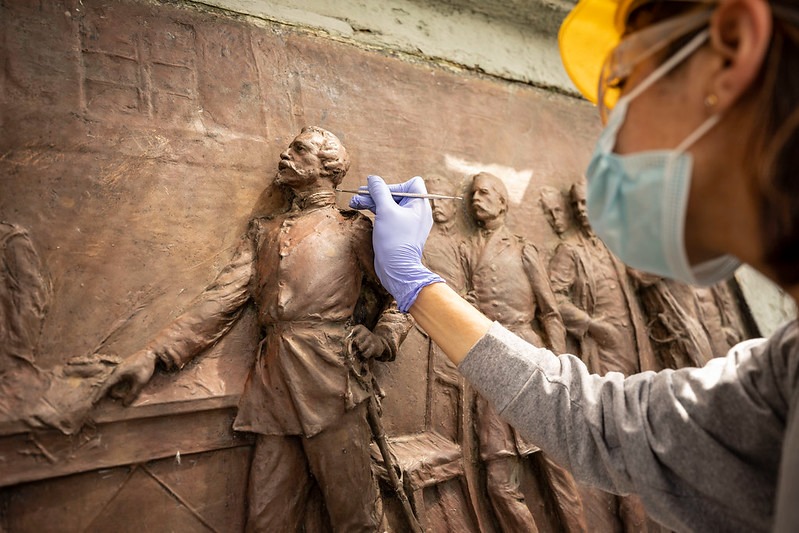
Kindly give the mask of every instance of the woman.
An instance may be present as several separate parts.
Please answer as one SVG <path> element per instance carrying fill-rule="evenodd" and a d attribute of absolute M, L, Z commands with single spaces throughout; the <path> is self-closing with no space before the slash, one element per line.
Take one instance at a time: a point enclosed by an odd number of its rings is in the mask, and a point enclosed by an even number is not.
<path fill-rule="evenodd" d="M 799 154 L 799 3 L 795 0 L 726 0 L 711 2 L 582 0 L 564 23 L 559 37 L 564 62 L 577 87 L 598 106 L 605 125 L 587 171 L 589 216 L 596 232 L 622 260 L 641 270 L 696 284 L 711 284 L 728 277 L 742 260 L 777 282 L 793 299 L 799 299 Z M 580 360 L 527 344 L 474 310 L 420 263 L 421 249 L 432 222 L 427 201 L 404 198 L 395 204 L 390 191 L 425 192 L 421 178 L 388 188 L 379 177 L 369 176 L 370 197 L 356 196 L 351 206 L 376 212 L 374 236 L 375 264 L 384 285 L 430 335 L 483 395 L 491 399 L 503 416 L 583 481 L 609 491 L 639 494 L 652 517 L 673 529 L 699 531 L 799 531 L 799 344 L 796 321 L 785 326 L 766 341 L 747 341 L 702 368 L 639 374 L 626 378 L 619 374 L 590 375 Z"/>

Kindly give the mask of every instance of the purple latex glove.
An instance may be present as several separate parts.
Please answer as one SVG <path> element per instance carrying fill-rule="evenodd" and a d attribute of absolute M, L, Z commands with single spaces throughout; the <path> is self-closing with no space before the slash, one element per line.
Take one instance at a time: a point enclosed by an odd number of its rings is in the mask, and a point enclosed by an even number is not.
<path fill-rule="evenodd" d="M 378 176 L 368 176 L 368 188 L 370 195 L 357 195 L 352 198 L 349 205 L 355 209 L 368 209 L 375 213 L 373 236 L 373 243 L 375 258 L 375 270 L 383 286 L 396 300 L 400 311 L 405 312 L 412 306 L 422 288 L 432 283 L 445 282 L 442 278 L 429 270 L 421 262 L 423 247 L 433 223 L 431 207 L 427 199 L 401 197 L 393 197 L 391 192 L 408 192 L 426 194 L 426 188 L 421 177 L 415 177 L 405 183 L 388 185 Z"/>

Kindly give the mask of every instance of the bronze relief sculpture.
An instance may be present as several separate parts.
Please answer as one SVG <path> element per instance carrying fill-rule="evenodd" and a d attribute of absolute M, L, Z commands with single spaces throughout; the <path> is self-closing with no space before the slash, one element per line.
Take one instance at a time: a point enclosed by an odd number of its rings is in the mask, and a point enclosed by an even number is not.
<path fill-rule="evenodd" d="M 378 528 L 377 492 L 372 473 L 369 446 L 371 434 L 367 419 L 367 402 L 372 392 L 363 376 L 363 361 L 352 361 L 353 354 L 363 360 L 392 361 L 411 323 L 391 303 L 374 276 L 370 220 L 357 212 L 337 208 L 333 190 L 349 169 L 348 153 L 336 136 L 320 127 L 305 127 L 280 157 L 276 182 L 290 189 L 292 198 L 288 211 L 252 220 L 232 259 L 186 312 L 162 330 L 144 349 L 125 360 L 108 382 L 111 394 L 130 401 L 149 379 L 158 363 L 169 369 L 179 369 L 226 333 L 249 301 L 256 305 L 261 335 L 257 357 L 242 394 L 233 428 L 257 434 L 249 478 L 247 530 L 259 531 L 293 531 L 300 528 L 311 490 L 320 490 L 334 531 L 374 531 Z"/>
<path fill-rule="evenodd" d="M 481 311 L 527 340 L 562 353 L 566 351 L 565 331 L 549 281 L 536 248 L 530 243 L 510 231 L 504 223 L 509 205 L 507 189 L 500 179 L 490 173 L 480 173 L 471 178 L 468 206 L 478 228 L 464 255 L 468 296 Z M 585 530 L 586 525 L 579 493 L 570 474 L 520 437 L 513 428 L 501 420 L 492 406 L 478 394 L 476 401 L 476 428 L 481 459 L 486 467 L 486 489 L 501 531 L 537 531 L 535 524 L 517 485 L 512 481 L 518 479 L 519 460 L 534 453 L 541 459 L 545 482 L 553 493 L 563 522 L 569 531 Z"/>
<path fill-rule="evenodd" d="M 149 529 L 239 531 L 250 511 L 250 529 L 322 531 L 365 528 L 407 531 L 396 491 L 383 480 L 392 469 L 376 449 L 367 416 L 374 392 L 370 365 L 386 388 L 384 427 L 414 511 L 431 531 L 506 531 L 503 497 L 523 495 L 522 506 L 509 505 L 520 530 L 627 530 L 597 520 L 585 492 L 558 489 L 557 470 L 499 420 L 497 438 L 476 414 L 474 395 L 459 373 L 417 327 L 401 340 L 408 321 L 393 310 L 371 273 L 368 218 L 335 207 L 328 185 L 342 178 L 347 166 L 340 143 L 315 127 L 302 132 L 280 160 L 278 153 L 306 122 L 343 132 L 351 154 L 358 150 L 347 184 L 358 186 L 365 171 L 387 172 L 396 180 L 422 172 L 431 192 L 462 196 L 466 178 L 482 168 L 498 173 L 510 189 L 509 214 L 494 232 L 479 227 L 460 201 L 433 201 L 435 221 L 423 259 L 460 292 L 473 283 L 484 310 L 560 351 L 565 326 L 565 350 L 593 361 L 592 369 L 645 367 L 641 356 L 597 361 L 596 336 L 571 325 L 563 300 L 603 323 L 626 315 L 622 306 L 607 317 L 577 291 L 596 296 L 590 280 L 577 279 L 567 290 L 547 292 L 549 260 L 560 241 L 575 246 L 582 238 L 566 205 L 560 240 L 553 236 L 533 202 L 542 184 L 555 185 L 564 200 L 594 128 L 594 115 L 578 100 L 378 54 L 294 29 L 173 2 L 58 0 L 48 2 L 2 1 L 2 113 L 9 125 L 2 134 L 0 225 L 0 499 L 0 531 L 17 531 Z M 734 292 L 711 289 L 693 307 L 716 353 L 748 334 L 736 316 Z M 249 208 L 264 184 L 264 170 L 277 165 L 287 205 Z M 506 456 L 483 462 L 480 447 L 494 439 L 506 443 Z M 107 391 L 129 400 L 145 382 L 147 387 L 129 409 L 114 401 L 91 405 Z M 103 339 L 117 318 L 128 323 L 108 343 Z M 219 253 L 231 242 L 240 244 L 229 262 Z M 475 257 L 477 251 L 498 251 L 497 260 Z M 469 281 L 462 264 L 468 257 L 476 275 Z M 631 293 L 639 309 L 644 290 Z M 192 307 L 184 297 L 200 294 Z M 428 169 L 445 176 L 433 181 Z"/>
<path fill-rule="evenodd" d="M 603 243 L 593 234 L 588 221 L 585 204 L 585 190 L 583 184 L 574 184 L 569 191 L 571 207 L 576 227 L 575 238 L 563 242 L 557 246 L 549 266 L 552 287 L 558 300 L 558 306 L 569 334 L 577 345 L 579 354 L 593 372 L 603 374 L 609 371 L 618 371 L 627 375 L 654 368 L 651 352 L 638 303 L 624 268 L 619 261 L 612 256 Z"/>

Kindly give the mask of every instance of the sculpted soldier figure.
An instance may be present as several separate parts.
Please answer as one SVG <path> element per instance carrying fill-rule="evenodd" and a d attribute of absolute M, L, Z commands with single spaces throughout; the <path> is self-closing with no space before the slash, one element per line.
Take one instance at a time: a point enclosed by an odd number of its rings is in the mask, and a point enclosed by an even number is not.
<path fill-rule="evenodd" d="M 587 315 L 586 310 L 595 309 L 594 292 L 596 288 L 595 280 L 581 278 L 593 272 L 591 265 L 595 258 L 580 246 L 581 240 L 576 245 L 564 239 L 557 247 L 551 263 L 552 286 L 569 333 L 567 340 L 570 349 L 582 358 L 593 372 L 604 372 L 594 336 L 602 338 L 605 324 L 591 325 L 597 319 Z M 599 502 L 601 506 L 616 515 L 625 532 L 638 532 L 657 529 L 647 520 L 642 503 L 636 496 L 621 497 L 588 488 L 585 493 Z M 572 217 L 561 191 L 551 187 L 543 187 L 540 194 L 541 204 L 547 219 L 554 232 L 562 239 L 572 224 Z M 575 213 L 584 212 L 584 197 L 578 187 L 573 187 L 569 194 L 576 204 Z M 585 238 L 586 227 L 581 223 L 579 239 Z M 615 337 L 616 332 L 611 330 L 608 334 L 610 339 Z M 588 332 L 583 328 L 588 323 Z M 592 328 L 595 334 L 588 335 Z"/>
<path fill-rule="evenodd" d="M 338 532 L 376 531 L 379 525 L 375 510 L 378 495 L 371 471 L 369 445 L 371 436 L 366 417 L 366 400 L 371 392 L 352 373 L 345 346 L 349 341 L 364 359 L 392 360 L 410 324 L 404 315 L 382 303 L 383 310 L 372 332 L 357 321 L 363 301 L 375 298 L 359 298 L 369 288 L 378 290 L 379 283 L 374 273 L 370 220 L 354 211 L 341 210 L 335 205 L 334 188 L 343 178 L 349 166 L 348 154 L 338 138 L 322 128 L 305 127 L 281 155 L 276 180 L 294 193 L 289 211 L 253 219 L 232 260 L 200 296 L 198 303 L 160 332 L 144 349 L 130 357 L 118 368 L 111 382 L 130 387 L 126 399 L 130 400 L 150 378 L 158 362 L 168 369 L 180 368 L 227 332 L 248 300 L 255 304 L 262 335 L 256 362 L 245 385 L 233 428 L 258 434 L 249 478 L 247 530 L 261 531 L 296 531 L 301 526 L 305 505 L 315 481 L 322 493 L 333 529 Z"/>
<path fill-rule="evenodd" d="M 50 293 L 50 285 L 43 271 L 40 259 L 26 229 L 18 225 L 0 221 L 0 420 L 7 419 L 17 416 L 24 403 L 34 399 L 27 396 L 29 392 L 39 396 L 43 387 L 40 370 L 36 365 L 35 358 Z"/>
<path fill-rule="evenodd" d="M 424 247 L 422 261 L 432 270 L 442 276 L 453 289 L 460 293 L 464 292 L 466 284 L 461 257 L 461 246 L 464 238 L 456 221 L 460 202 L 449 199 L 430 199 L 434 223 Z M 457 369 L 423 331 L 416 327 L 416 330 L 425 340 L 436 377 L 457 389 L 461 395 L 458 399 L 459 403 L 462 399 L 464 383 Z M 427 192 L 448 196 L 455 196 L 455 187 L 441 176 L 432 175 L 426 178 Z"/>
<path fill-rule="evenodd" d="M 558 307 L 569 334 L 577 343 L 581 357 L 593 372 L 603 374 L 609 371 L 618 371 L 628 375 L 644 370 L 654 369 L 655 365 L 640 311 L 624 267 L 613 258 L 605 246 L 592 232 L 587 216 L 585 191 L 583 184 L 574 184 L 570 190 L 572 211 L 579 230 L 575 241 L 565 241 L 558 245 L 550 262 L 550 281 L 558 302 Z M 553 226 L 556 232 L 563 226 Z"/>
<path fill-rule="evenodd" d="M 469 297 L 482 312 L 530 342 L 549 346 L 557 353 L 565 353 L 565 331 L 545 272 L 541 267 L 537 250 L 532 244 L 510 232 L 505 223 L 508 206 L 507 190 L 500 179 L 488 173 L 479 173 L 472 178 L 470 209 L 479 228 L 472 249 L 463 255 Z M 484 399 L 478 395 L 476 421 L 481 459 L 485 462 L 488 495 L 502 530 L 506 532 L 537 531 L 518 485 L 519 456 L 528 455 L 538 449 L 521 439 L 509 425 L 500 419 L 494 408 Z M 539 452 L 548 484 L 553 492 L 568 531 L 584 531 L 586 527 L 581 501 L 571 475 Z M 541 335 L 533 328 L 536 323 L 540 324 L 548 342 L 542 342 Z"/>
<path fill-rule="evenodd" d="M 434 224 L 426 241 L 423 253 L 423 261 L 426 266 L 443 277 L 450 286 L 458 292 L 462 292 L 465 287 L 466 283 L 462 266 L 460 246 L 463 240 L 457 229 L 457 213 L 460 202 L 448 199 L 442 200 L 430 199 Z M 453 196 L 455 187 L 440 176 L 432 175 L 424 179 L 429 193 L 447 196 Z"/>

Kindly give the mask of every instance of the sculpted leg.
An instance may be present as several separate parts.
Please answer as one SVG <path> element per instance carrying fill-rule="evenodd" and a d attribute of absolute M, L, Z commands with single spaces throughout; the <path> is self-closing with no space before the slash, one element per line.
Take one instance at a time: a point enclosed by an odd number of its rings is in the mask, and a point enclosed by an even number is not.
<path fill-rule="evenodd" d="M 246 532 L 298 531 L 304 513 L 312 481 L 302 447 L 301 438 L 296 436 L 272 436 L 258 435 L 251 464 L 248 488 L 248 515 Z"/>
<path fill-rule="evenodd" d="M 565 530 L 569 532 L 580 532 L 588 530 L 583 505 L 575 481 L 570 473 L 541 452 L 537 454 L 541 462 L 549 484 L 557 503 L 558 510 Z"/>
<path fill-rule="evenodd" d="M 487 490 L 490 501 L 501 530 L 506 533 L 526 532 L 534 533 L 538 531 L 531 513 L 525 502 L 525 498 L 520 489 L 520 483 L 521 467 L 519 458 L 511 456 L 497 458 L 486 462 Z"/>
<path fill-rule="evenodd" d="M 340 533 L 373 532 L 378 530 L 378 520 L 376 511 L 378 494 L 371 469 L 370 446 L 371 435 L 366 416 L 366 403 L 364 402 L 342 416 L 336 424 L 313 437 L 303 440 L 303 444 L 312 473 L 316 477 L 325 500 L 333 530 Z"/>

